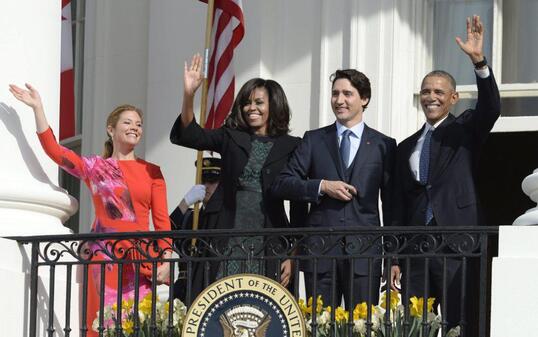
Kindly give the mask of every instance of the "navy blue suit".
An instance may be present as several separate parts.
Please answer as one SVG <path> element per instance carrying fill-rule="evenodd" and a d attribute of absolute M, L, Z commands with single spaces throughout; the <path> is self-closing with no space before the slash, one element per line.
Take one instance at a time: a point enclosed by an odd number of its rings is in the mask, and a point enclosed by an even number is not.
<path fill-rule="evenodd" d="M 417 181 L 410 167 L 409 159 L 423 130 L 423 128 L 399 144 L 397 150 L 397 163 L 395 184 L 394 215 L 393 224 L 400 226 L 425 226 L 425 212 L 429 199 L 433 210 L 434 221 L 429 225 L 448 226 L 472 226 L 485 224 L 481 211 L 475 184 L 479 156 L 481 149 L 500 114 L 500 96 L 491 68 L 490 76 L 486 78 L 477 77 L 478 97 L 476 108 L 467 110 L 457 117 L 450 115 L 432 132 L 428 183 L 424 185 Z M 446 262 L 447 308 L 446 318 L 450 327 L 459 324 L 461 297 L 461 259 L 448 258 Z M 404 285 L 410 296 L 424 297 L 425 259 L 411 259 L 409 276 L 403 275 L 404 280 L 410 277 L 409 285 Z M 443 260 L 438 258 L 428 260 L 429 290 L 427 295 L 442 302 Z M 468 302 L 467 321 L 470 325 L 478 323 L 477 317 L 473 317 L 477 300 L 462 299 Z M 477 284 L 472 284 L 473 277 L 467 275 L 467 293 L 469 297 L 477 297 Z M 469 258 L 467 272 L 472 274 L 474 261 Z M 410 253 L 418 253 L 419 244 L 413 244 Z M 447 247 L 442 249 L 441 253 L 456 253 Z M 468 330 L 467 335 L 476 335 L 474 330 Z"/>
<path fill-rule="evenodd" d="M 272 185 L 272 193 L 281 198 L 310 202 L 311 206 L 305 226 L 319 227 L 381 226 L 378 201 L 380 191 L 381 195 L 384 223 L 391 223 L 392 172 L 394 168 L 396 144 L 395 140 L 365 125 L 358 151 L 350 167 L 346 170 L 340 158 L 337 136 L 336 124 L 306 132 L 301 143 L 295 151 L 287 165 Z M 347 202 L 319 195 L 319 187 L 321 180 L 343 181 L 354 186 L 359 193 Z M 332 255 L 357 254 L 351 247 L 360 248 L 360 238 L 353 236 L 343 238 L 345 245 L 336 245 L 324 253 Z M 355 259 L 353 268 L 355 276 L 368 276 L 368 261 L 364 259 Z M 318 274 L 330 274 L 332 263 L 329 259 L 319 259 L 317 266 Z M 318 284 L 317 293 L 325 295 L 325 303 L 332 303 L 326 300 L 331 295 L 330 282 L 325 285 Z M 375 288 L 375 284 L 379 285 L 380 260 L 375 260 L 374 265 L 374 287 L 376 297 L 378 292 Z M 355 286 L 353 298 L 355 303 L 359 300 L 366 300 L 366 294 Z M 301 269 L 308 273 L 313 271 L 312 263 L 301 263 Z M 369 248 L 366 253 L 379 253 L 380 246 Z M 341 275 L 340 283 L 345 283 L 349 276 Z M 347 288 L 345 284 L 341 287 L 337 284 L 337 291 Z M 347 292 L 343 292 L 348 305 Z M 323 289 L 326 285 L 330 289 Z M 307 283 L 307 293 L 309 288 Z"/>
<path fill-rule="evenodd" d="M 500 114 L 500 95 L 493 74 L 490 68 L 490 76 L 483 79 L 477 76 L 478 100 L 475 109 L 468 109 L 456 118 L 450 114 L 433 132 L 431 141 L 430 172 L 427 185 L 423 185 L 415 179 L 409 164 L 409 159 L 423 130 L 421 129 L 398 145 L 397 154 L 396 187 L 394 221 L 394 225 L 417 226 L 424 226 L 425 212 L 428 199 L 431 200 L 434 217 L 438 226 L 463 226 L 482 225 L 484 221 L 479 205 L 475 183 L 480 150 Z"/>

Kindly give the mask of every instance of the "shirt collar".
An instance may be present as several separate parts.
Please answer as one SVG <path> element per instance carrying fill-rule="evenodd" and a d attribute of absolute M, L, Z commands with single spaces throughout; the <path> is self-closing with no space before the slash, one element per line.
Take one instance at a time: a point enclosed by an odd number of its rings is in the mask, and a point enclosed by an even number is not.
<path fill-rule="evenodd" d="M 425 123 L 425 132 L 429 131 L 431 129 L 435 130 L 448 116 L 450 114 L 448 114 L 440 120 L 438 121 L 433 125 L 429 124 L 427 120 Z"/>
<path fill-rule="evenodd" d="M 336 120 L 337 136 L 340 137 L 344 131 L 349 129 L 352 133 L 352 134 L 358 138 L 360 138 L 361 137 L 365 126 L 364 121 L 362 121 L 350 128 L 347 128 L 337 121 Z"/>

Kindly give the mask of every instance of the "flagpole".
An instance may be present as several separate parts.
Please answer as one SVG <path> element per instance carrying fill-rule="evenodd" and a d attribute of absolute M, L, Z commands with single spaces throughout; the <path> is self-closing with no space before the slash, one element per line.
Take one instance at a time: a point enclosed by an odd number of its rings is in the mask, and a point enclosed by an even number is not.
<path fill-rule="evenodd" d="M 204 77 L 202 87 L 202 91 L 200 111 L 199 123 L 202 128 L 204 128 L 205 124 L 207 104 L 208 88 L 208 76 L 209 56 L 209 52 L 211 45 L 211 36 L 213 19 L 214 5 L 214 0 L 208 0 L 207 3 L 206 27 L 204 57 Z M 195 184 L 202 184 L 202 169 L 203 151 L 197 151 L 196 173 Z M 198 230 L 200 208 L 200 204 L 198 201 L 194 206 L 192 230 Z"/>

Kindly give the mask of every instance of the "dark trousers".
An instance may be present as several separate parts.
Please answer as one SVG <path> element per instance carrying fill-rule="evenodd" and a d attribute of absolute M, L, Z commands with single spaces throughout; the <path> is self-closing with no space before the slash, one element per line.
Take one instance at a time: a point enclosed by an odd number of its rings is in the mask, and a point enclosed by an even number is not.
<path fill-rule="evenodd" d="M 447 321 L 447 329 L 460 325 L 461 330 L 465 330 L 465 336 L 476 336 L 478 324 L 478 280 L 476 277 L 476 261 L 469 259 L 467 260 L 466 277 L 462 279 L 462 269 L 463 263 L 461 258 L 429 258 L 426 263 L 426 259 L 412 259 L 410 267 L 409 284 L 406 284 L 407 276 L 403 275 L 403 284 L 404 292 L 407 291 L 410 299 L 413 296 L 425 298 L 435 297 L 434 310 L 437 313 L 437 307 L 440 306 L 443 319 Z M 443 295 L 443 283 L 446 288 L 446 299 Z M 443 306 L 446 306 L 445 312 L 443 312 Z M 446 274 L 442 274 L 445 268 Z M 446 260 L 446 267 L 444 264 Z"/>
<path fill-rule="evenodd" d="M 445 300 L 443 293 L 443 258 L 431 258 L 429 259 L 413 259 L 410 267 L 409 284 L 403 282 L 404 290 L 408 292 L 409 298 L 415 296 L 421 298 L 435 298 L 434 309 Z M 461 261 L 456 259 L 446 258 L 446 279 L 445 283 L 446 287 L 446 312 L 443 312 L 443 318 L 447 320 L 449 328 L 459 325 L 461 308 Z M 404 281 L 408 279 L 404 276 Z"/>
<path fill-rule="evenodd" d="M 174 285 L 174 297 L 179 299 L 189 306 L 205 288 L 209 284 L 213 282 L 205 277 L 205 272 L 204 268 L 207 263 L 199 262 L 192 263 L 191 272 L 187 274 L 187 268 L 185 263 L 178 263 L 179 276 Z M 187 294 L 187 290 L 190 285 L 191 289 L 190 294 Z"/>
<path fill-rule="evenodd" d="M 314 274 L 310 272 L 305 272 L 305 287 L 307 299 L 314 296 L 313 282 L 316 278 L 316 296 L 322 295 L 324 306 L 330 306 L 334 308 L 340 305 L 343 295 L 346 310 L 353 310 L 356 304 L 367 302 L 377 305 L 379 300 L 379 295 L 380 277 L 379 272 L 369 276 L 356 274 L 350 276 L 350 261 L 346 260 L 338 260 L 336 263 L 336 269 L 334 272 L 334 280 L 332 271 L 322 273 Z M 368 298 L 368 290 L 370 287 L 370 298 Z M 333 301 L 333 290 L 335 296 Z"/>

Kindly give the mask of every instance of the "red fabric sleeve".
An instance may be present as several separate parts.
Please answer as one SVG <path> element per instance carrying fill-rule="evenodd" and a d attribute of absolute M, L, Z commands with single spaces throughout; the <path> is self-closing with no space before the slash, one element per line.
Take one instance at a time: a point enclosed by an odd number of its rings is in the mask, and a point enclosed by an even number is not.
<path fill-rule="evenodd" d="M 52 130 L 49 128 L 42 133 L 38 133 L 38 137 L 45 152 L 52 160 L 69 173 L 74 176 L 81 179 L 86 179 L 85 174 L 84 165 L 81 157 L 72 151 L 60 145 L 57 141 Z"/>
<path fill-rule="evenodd" d="M 153 182 L 152 182 L 151 205 L 151 211 L 153 223 L 156 231 L 170 231 L 171 229 L 170 219 L 168 214 L 167 201 L 166 184 L 160 168 L 158 166 L 154 166 L 152 171 Z M 159 246 L 164 249 L 164 248 L 171 247 L 171 240 L 167 243 L 159 240 Z"/>

